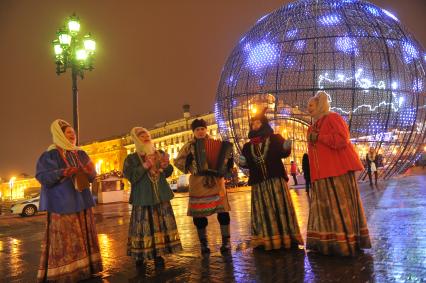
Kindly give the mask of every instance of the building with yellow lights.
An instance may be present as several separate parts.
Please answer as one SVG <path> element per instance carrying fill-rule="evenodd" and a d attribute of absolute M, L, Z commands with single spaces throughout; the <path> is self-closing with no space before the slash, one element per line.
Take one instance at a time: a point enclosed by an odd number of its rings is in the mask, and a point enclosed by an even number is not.
<path fill-rule="evenodd" d="M 8 200 L 21 199 L 29 197 L 33 194 L 38 192 L 40 188 L 39 182 L 34 178 L 21 175 L 22 176 L 13 176 L 10 180 L 6 182 L 0 183 L 0 200 Z"/>

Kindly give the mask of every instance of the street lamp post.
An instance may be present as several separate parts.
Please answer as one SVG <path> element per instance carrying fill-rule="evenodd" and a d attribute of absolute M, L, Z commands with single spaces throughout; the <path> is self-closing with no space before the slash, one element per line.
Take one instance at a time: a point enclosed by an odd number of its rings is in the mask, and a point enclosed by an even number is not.
<path fill-rule="evenodd" d="M 13 198 L 13 191 L 14 183 L 16 179 L 16 177 L 14 176 L 9 180 L 10 194 L 11 192 L 10 197 L 12 201 Z"/>
<path fill-rule="evenodd" d="M 79 137 L 79 126 L 78 95 L 77 78 L 79 77 L 83 79 L 85 70 L 93 70 L 93 57 L 96 47 L 96 43 L 89 34 L 82 36 L 80 33 L 80 22 L 78 17 L 75 14 L 67 19 L 65 26 L 58 30 L 57 37 L 53 42 L 53 46 L 55 54 L 56 70 L 57 75 L 64 74 L 69 67 L 71 69 L 73 101 L 73 125 L 76 135 L 78 145 Z"/>

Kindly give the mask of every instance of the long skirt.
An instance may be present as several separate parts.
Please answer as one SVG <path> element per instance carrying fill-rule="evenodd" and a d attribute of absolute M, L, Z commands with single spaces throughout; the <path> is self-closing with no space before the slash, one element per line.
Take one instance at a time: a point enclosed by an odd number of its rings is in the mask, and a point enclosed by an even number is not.
<path fill-rule="evenodd" d="M 286 181 L 282 178 L 272 178 L 252 186 L 251 201 L 251 208 L 252 212 L 251 217 L 252 237 L 251 244 L 253 247 L 262 246 L 267 250 L 285 248 L 289 248 L 294 246 L 303 245 L 303 240 L 301 236 L 294 208 Z"/>
<path fill-rule="evenodd" d="M 75 282 L 90 278 L 92 275 L 102 271 L 102 263 L 99 245 L 93 213 L 91 208 L 77 213 L 67 214 L 48 213 L 47 227 L 45 237 L 42 244 L 42 253 L 37 278 L 37 282 Z"/>
<path fill-rule="evenodd" d="M 217 177 L 215 180 L 215 185 L 212 187 L 207 187 L 204 185 L 206 176 L 191 175 L 189 179 L 189 196 L 188 211 L 187 215 L 194 217 L 206 217 L 216 213 L 226 212 L 230 211 L 230 208 L 228 200 L 227 193 L 225 187 L 225 182 L 224 178 Z"/>
<path fill-rule="evenodd" d="M 359 250 L 363 248 L 371 248 L 369 234 L 365 215 L 359 192 L 358 185 L 353 172 L 339 176 L 322 179 L 314 182 L 311 191 L 311 196 L 310 211 L 307 230 L 307 248 L 328 255 L 338 255 L 345 256 L 356 255 Z"/>
<path fill-rule="evenodd" d="M 131 214 L 127 250 L 127 254 L 137 260 L 150 259 L 167 254 L 174 253 L 182 250 L 182 248 L 172 207 L 169 201 L 152 206 L 133 206 Z"/>

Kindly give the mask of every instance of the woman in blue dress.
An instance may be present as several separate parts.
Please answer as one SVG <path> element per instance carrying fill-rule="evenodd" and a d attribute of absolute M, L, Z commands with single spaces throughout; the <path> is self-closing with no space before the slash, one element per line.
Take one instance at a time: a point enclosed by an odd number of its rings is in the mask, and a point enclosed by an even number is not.
<path fill-rule="evenodd" d="M 75 282 L 89 278 L 102 270 L 102 262 L 98 240 L 92 208 L 95 204 L 89 189 L 89 183 L 95 179 L 96 171 L 88 155 L 76 146 L 76 136 L 73 128 L 65 121 L 58 119 L 51 124 L 51 131 L 53 138 L 53 143 L 40 157 L 37 163 L 36 176 L 41 185 L 40 206 L 40 211 L 47 211 L 47 218 L 46 233 L 42 245 L 42 253 L 37 278 L 37 282 Z"/>

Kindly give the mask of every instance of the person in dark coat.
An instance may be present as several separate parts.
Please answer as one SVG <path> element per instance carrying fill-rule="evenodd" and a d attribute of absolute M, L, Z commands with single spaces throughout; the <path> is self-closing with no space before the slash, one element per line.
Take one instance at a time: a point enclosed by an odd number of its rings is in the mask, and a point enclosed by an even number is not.
<path fill-rule="evenodd" d="M 309 158 L 307 153 L 305 153 L 302 158 L 302 168 L 305 181 L 305 189 L 307 194 L 309 195 L 310 184 L 311 182 L 310 175 Z"/>
<path fill-rule="evenodd" d="M 260 115 L 251 118 L 251 122 L 249 136 L 250 141 L 244 145 L 240 157 L 240 166 L 244 167 L 249 169 L 249 183 L 252 187 L 251 194 L 251 217 L 252 247 L 262 247 L 266 250 L 296 247 L 303 244 L 293 204 L 287 184 L 288 178 L 282 159 L 288 157 L 291 151 L 291 142 L 285 140 L 280 134 L 274 134 L 263 111 Z"/>

